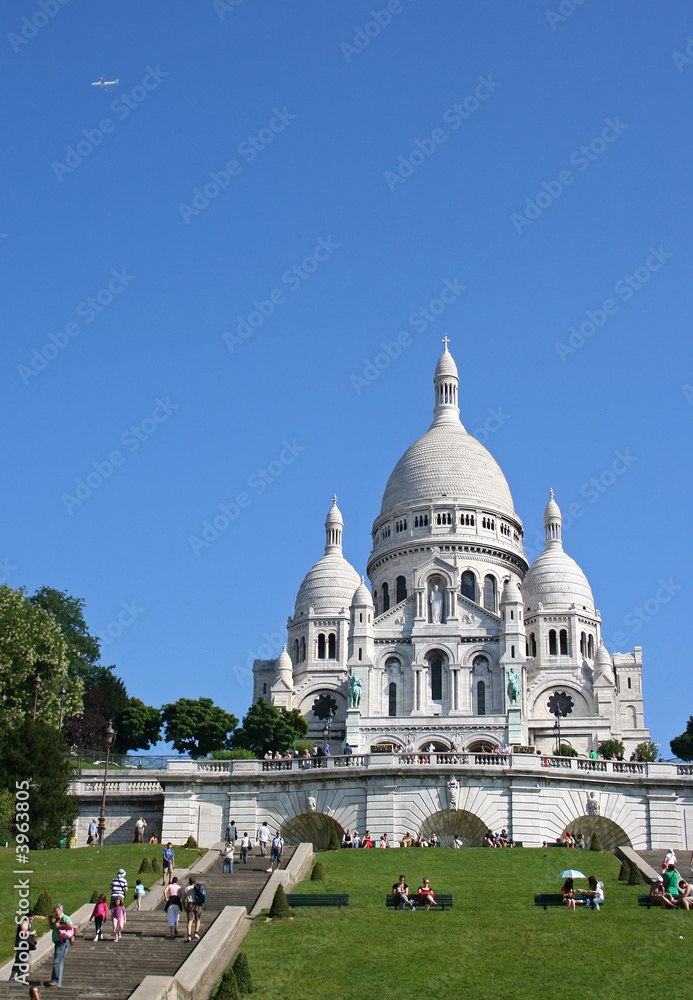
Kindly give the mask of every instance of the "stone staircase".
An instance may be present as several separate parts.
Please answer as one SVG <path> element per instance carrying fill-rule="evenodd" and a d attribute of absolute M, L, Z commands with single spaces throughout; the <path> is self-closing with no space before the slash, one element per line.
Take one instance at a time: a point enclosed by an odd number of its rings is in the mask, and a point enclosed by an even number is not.
<path fill-rule="evenodd" d="M 169 939 L 166 914 L 161 903 L 156 909 L 138 912 L 128 907 L 126 925 L 120 941 L 114 943 L 111 921 L 104 925 L 104 942 L 93 942 L 93 922 L 79 931 L 66 956 L 62 990 L 47 989 L 42 1000 L 54 992 L 63 1000 L 127 1000 L 145 976 L 155 975 L 173 977 L 198 942 L 186 943 L 186 914 L 181 912 L 178 938 Z M 266 870 L 270 860 L 260 856 L 257 847 L 246 864 L 235 863 L 233 875 L 222 874 L 222 858 L 218 858 L 207 872 L 199 878 L 207 893 L 207 902 L 203 912 L 200 933 L 201 939 L 225 906 L 244 906 L 250 911 L 270 877 Z M 42 988 L 51 976 L 53 951 L 38 963 L 29 974 L 29 983 Z M 0 981 L 0 1000 L 18 997 L 26 988 L 23 983 Z M 284 869 L 293 853 L 293 848 L 285 847 L 282 865 Z M 182 878 L 182 884 L 187 885 L 187 878 Z"/>

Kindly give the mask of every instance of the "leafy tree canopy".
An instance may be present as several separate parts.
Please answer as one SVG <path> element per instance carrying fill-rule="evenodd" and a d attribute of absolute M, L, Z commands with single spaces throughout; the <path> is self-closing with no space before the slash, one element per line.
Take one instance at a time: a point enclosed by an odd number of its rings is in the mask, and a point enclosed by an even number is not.
<path fill-rule="evenodd" d="M 89 633 L 83 612 L 85 602 L 83 598 L 74 598 L 66 592 L 43 586 L 28 599 L 31 604 L 42 608 L 51 615 L 58 625 L 66 641 L 70 674 L 86 681 L 92 679 L 90 669 L 100 661 L 100 648 L 98 639 Z"/>
<path fill-rule="evenodd" d="M 688 761 L 693 760 L 693 716 L 691 716 L 688 721 L 685 732 L 670 741 L 670 746 L 673 754 L 682 760 Z"/>
<path fill-rule="evenodd" d="M 635 747 L 636 760 L 640 762 L 654 762 L 658 760 L 659 745 L 649 741 L 643 741 Z"/>
<path fill-rule="evenodd" d="M 165 726 L 165 740 L 171 742 L 178 752 L 189 752 L 192 757 L 206 756 L 213 751 L 232 748 L 231 735 L 238 723 L 238 719 L 213 703 L 212 699 L 208 698 L 193 699 L 181 698 L 176 702 L 162 706 L 161 716 Z"/>
<path fill-rule="evenodd" d="M 13 728 L 3 726 L 0 730 L 0 787 L 14 792 L 17 787 L 29 790 L 27 830 L 19 829 L 13 816 L 10 831 L 15 838 L 21 834 L 28 834 L 28 846 L 32 849 L 58 847 L 62 836 L 70 836 L 79 811 L 78 797 L 67 794 L 73 771 L 65 738 L 56 725 L 37 718 L 35 724 L 29 717 Z"/>
<path fill-rule="evenodd" d="M 608 739 L 599 744 L 597 754 L 604 759 L 609 760 L 615 756 L 624 753 L 624 745 L 621 741 L 614 739 Z"/>
<path fill-rule="evenodd" d="M 33 715 L 35 690 L 34 679 L 38 673 L 41 679 L 37 702 L 37 717 L 57 727 L 60 713 L 60 690 L 63 685 L 66 689 L 64 708 L 65 713 L 82 712 L 83 681 L 78 677 L 70 676 L 68 646 L 55 619 L 40 606 L 32 604 L 23 591 L 3 584 L 0 588 L 0 692 L 4 697 L 0 709 L 3 726 L 14 727 Z"/>
<path fill-rule="evenodd" d="M 251 706 L 240 727 L 233 735 L 233 747 L 251 750 L 257 757 L 263 757 L 267 751 L 283 753 L 294 745 L 295 740 L 305 737 L 309 725 L 297 709 L 289 711 L 272 706 L 261 697 Z"/>
<path fill-rule="evenodd" d="M 123 752 L 132 749 L 148 750 L 161 739 L 161 710 L 146 705 L 139 699 L 131 697 L 120 718 L 115 743 L 116 750 Z"/>

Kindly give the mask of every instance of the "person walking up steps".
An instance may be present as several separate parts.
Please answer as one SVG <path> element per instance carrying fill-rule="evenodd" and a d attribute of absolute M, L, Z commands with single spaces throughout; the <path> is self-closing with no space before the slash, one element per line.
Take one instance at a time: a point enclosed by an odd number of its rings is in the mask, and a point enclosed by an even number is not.
<path fill-rule="evenodd" d="M 284 847 L 284 840 L 278 829 L 275 836 L 272 841 L 272 846 L 270 858 L 270 866 L 267 870 L 268 874 L 273 871 L 273 866 L 276 862 L 277 870 L 279 870 Z"/>
<path fill-rule="evenodd" d="M 206 894 L 201 884 L 196 882 L 196 876 L 190 875 L 188 885 L 184 891 L 184 900 L 187 916 L 187 941 L 191 942 L 193 934 L 193 921 L 194 923 L 194 939 L 199 940 L 199 933 L 202 911 L 202 907 L 206 901 Z"/>
<path fill-rule="evenodd" d="M 121 868 L 111 882 L 110 886 L 111 900 L 111 909 L 115 906 L 115 897 L 120 897 L 123 902 L 125 901 L 128 885 L 126 878 L 126 871 Z"/>
<path fill-rule="evenodd" d="M 181 896 L 182 887 L 178 883 L 178 879 L 175 875 L 172 880 L 165 889 L 164 896 L 166 901 L 165 908 L 167 915 L 167 920 L 171 938 L 174 938 L 178 932 L 178 922 L 181 910 L 182 901 Z"/>
<path fill-rule="evenodd" d="M 265 858 L 267 851 L 267 847 L 271 837 L 267 821 L 265 821 L 257 832 L 256 839 L 260 847 L 261 856 Z"/>
<path fill-rule="evenodd" d="M 90 919 L 93 919 L 95 924 L 95 932 L 94 941 L 103 940 L 102 930 L 103 922 L 108 919 L 108 907 L 105 894 L 101 894 L 98 901 L 95 906 Z"/>
<path fill-rule="evenodd" d="M 138 879 L 135 886 L 135 899 L 137 904 L 136 908 L 138 912 L 141 910 L 141 902 L 145 894 L 145 888 L 141 880 Z"/>
<path fill-rule="evenodd" d="M 241 857 L 244 864 L 248 863 L 247 862 L 249 850 L 252 849 L 252 841 L 247 832 L 245 831 L 241 843 Z"/>
<path fill-rule="evenodd" d="M 171 884 L 174 870 L 174 853 L 171 842 L 168 842 L 166 847 L 163 852 L 163 865 L 162 886 L 166 884 L 166 874 L 168 873 L 169 886 Z"/>
<path fill-rule="evenodd" d="M 126 912 L 123 899 L 117 896 L 114 900 L 111 911 L 114 938 L 114 942 L 118 942 L 122 935 L 126 920 Z"/>

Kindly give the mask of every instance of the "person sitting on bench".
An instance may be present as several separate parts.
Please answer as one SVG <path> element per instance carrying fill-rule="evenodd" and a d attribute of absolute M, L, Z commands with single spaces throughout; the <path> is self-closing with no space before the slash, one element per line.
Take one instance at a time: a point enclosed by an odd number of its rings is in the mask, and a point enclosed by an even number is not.
<path fill-rule="evenodd" d="M 561 888 L 561 892 L 563 896 L 563 901 L 569 910 L 575 910 L 576 906 L 576 901 L 574 897 L 573 882 L 573 878 L 568 877 Z"/>
<path fill-rule="evenodd" d="M 581 894 L 586 897 L 585 902 L 586 909 L 590 909 L 599 910 L 604 901 L 604 887 L 603 882 L 597 881 L 595 876 L 589 876 L 588 880 L 589 886 L 589 890 L 580 890 Z"/>
<path fill-rule="evenodd" d="M 413 910 L 416 908 L 414 903 L 409 899 L 409 889 L 404 875 L 400 875 L 398 883 L 393 884 L 392 895 L 396 902 L 397 908 L 404 909 L 405 905 L 408 906 Z"/>
<path fill-rule="evenodd" d="M 435 901 L 433 892 L 430 886 L 430 880 L 426 876 L 423 880 L 423 884 L 418 889 L 418 901 L 419 905 L 424 905 L 425 909 L 429 910 L 431 905 L 436 906 L 440 905 Z"/>

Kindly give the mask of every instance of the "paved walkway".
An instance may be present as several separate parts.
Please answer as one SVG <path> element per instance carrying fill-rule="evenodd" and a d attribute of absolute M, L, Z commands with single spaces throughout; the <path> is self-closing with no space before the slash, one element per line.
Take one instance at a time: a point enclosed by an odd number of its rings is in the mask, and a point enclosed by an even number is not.
<path fill-rule="evenodd" d="M 89 924 L 77 937 L 66 956 L 62 990 L 47 989 L 41 1000 L 47 1000 L 53 991 L 63 1000 L 126 1000 L 146 975 L 174 976 L 197 942 L 186 943 L 185 914 L 181 914 L 178 937 L 172 940 L 167 938 L 168 930 L 166 914 L 162 906 L 150 911 L 128 910 L 126 927 L 120 941 L 114 943 L 110 918 L 104 929 L 106 941 L 93 942 L 93 924 Z M 224 907 L 230 905 L 246 906 L 249 913 L 269 878 L 267 858 L 261 858 L 257 847 L 246 865 L 235 863 L 233 875 L 222 875 L 222 861 L 220 857 L 200 879 L 208 894 L 200 931 L 201 938 Z M 52 966 L 52 949 L 50 956 L 39 962 L 29 975 L 29 984 L 43 987 L 50 978 Z M 0 1000 L 26 995 L 26 988 L 22 983 L 0 982 Z M 286 847 L 281 868 L 286 866 L 293 853 L 293 848 Z"/>

